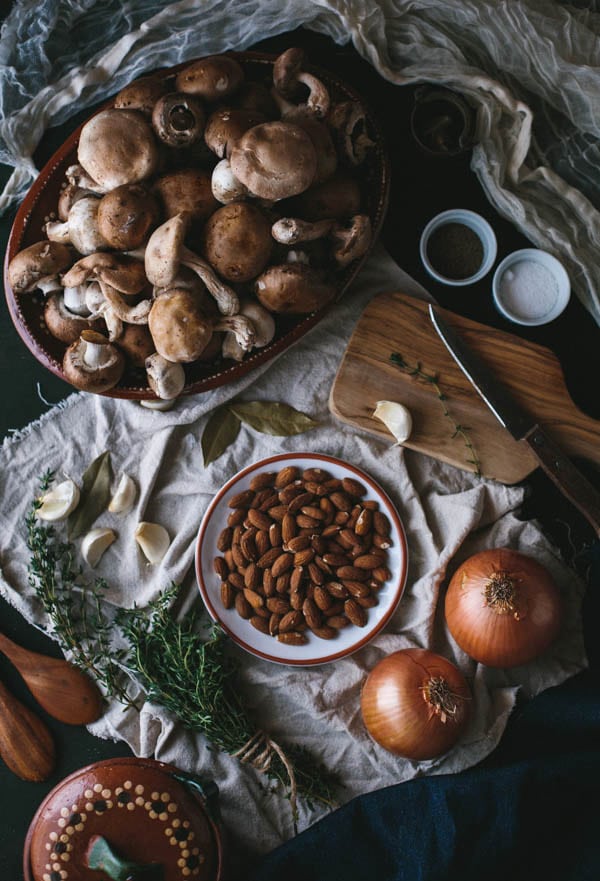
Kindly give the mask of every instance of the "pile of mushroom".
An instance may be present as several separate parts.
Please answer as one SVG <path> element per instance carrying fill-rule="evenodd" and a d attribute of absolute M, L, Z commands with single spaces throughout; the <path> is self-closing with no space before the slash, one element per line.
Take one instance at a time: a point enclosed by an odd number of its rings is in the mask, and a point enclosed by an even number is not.
<path fill-rule="evenodd" d="M 46 238 L 19 252 L 9 264 L 8 281 L 18 297 L 38 291 L 45 298 L 44 315 L 47 331 L 67 346 L 63 363 L 64 376 L 77 388 L 102 394 L 118 384 L 128 367 L 145 369 L 148 388 L 164 402 L 176 398 L 186 386 L 185 364 L 243 360 L 253 349 L 267 346 L 276 335 L 278 314 L 302 315 L 324 307 L 337 294 L 337 274 L 365 254 L 371 243 L 371 225 L 363 203 L 359 170 L 373 144 L 368 135 L 364 110 L 352 101 L 335 102 L 323 82 L 305 70 L 303 50 L 291 48 L 274 60 L 271 83 L 250 81 L 234 56 L 212 56 L 196 61 L 172 77 L 145 76 L 121 90 L 110 107 L 94 115 L 81 129 L 76 164 L 68 168 L 54 218 L 45 225 Z"/>

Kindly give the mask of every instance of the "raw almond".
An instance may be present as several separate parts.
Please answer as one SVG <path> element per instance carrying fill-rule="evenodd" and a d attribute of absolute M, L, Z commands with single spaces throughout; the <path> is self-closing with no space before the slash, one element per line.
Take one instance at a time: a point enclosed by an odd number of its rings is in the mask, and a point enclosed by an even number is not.
<path fill-rule="evenodd" d="M 331 626 L 326 625 L 322 625 L 318 627 L 311 628 L 312 632 L 319 638 L 328 640 L 336 637 L 339 631 Z"/>
<path fill-rule="evenodd" d="M 385 566 L 381 566 L 372 570 L 370 574 L 375 580 L 383 582 L 388 581 L 391 577 L 391 573 L 389 569 Z"/>
<path fill-rule="evenodd" d="M 227 550 L 231 547 L 233 531 L 233 527 L 227 526 L 221 532 L 218 537 L 217 542 L 217 549 L 223 552 Z"/>
<path fill-rule="evenodd" d="M 215 572 L 222 580 L 226 579 L 229 573 L 229 569 L 227 565 L 226 560 L 222 557 L 218 556 L 213 559 L 213 568 Z"/>
<path fill-rule="evenodd" d="M 350 625 L 349 619 L 344 615 L 335 615 L 327 618 L 327 625 L 336 629 L 342 629 Z"/>
<path fill-rule="evenodd" d="M 294 566 L 299 567 L 305 566 L 312 561 L 315 555 L 314 550 L 310 547 L 306 548 L 306 549 L 299 551 L 294 554 Z"/>
<path fill-rule="evenodd" d="M 262 570 L 259 569 L 255 563 L 250 563 L 246 568 L 244 575 L 244 583 L 247 588 L 254 590 L 260 585 L 262 585 Z"/>
<path fill-rule="evenodd" d="M 391 539 L 387 536 L 383 535 L 379 532 L 375 532 L 373 536 L 373 545 L 378 548 L 384 550 L 389 549 L 392 545 Z"/>
<path fill-rule="evenodd" d="M 358 515 L 354 528 L 357 535 L 363 536 L 367 534 L 371 531 L 372 521 L 372 512 L 364 507 Z"/>
<path fill-rule="evenodd" d="M 344 609 L 345 614 L 350 621 L 350 622 L 359 627 L 364 627 L 367 622 L 367 612 L 353 599 L 345 600 Z"/>
<path fill-rule="evenodd" d="M 245 586 L 244 579 L 240 572 L 236 570 L 236 571 L 229 573 L 227 580 L 236 590 L 243 590 Z"/>
<path fill-rule="evenodd" d="M 247 509 L 254 498 L 254 492 L 251 490 L 246 490 L 232 496 L 228 503 L 228 507 L 235 509 Z"/>
<path fill-rule="evenodd" d="M 253 615 L 250 619 L 250 624 L 258 630 L 266 635 L 269 635 L 269 621 L 263 617 L 257 615 Z"/>
<path fill-rule="evenodd" d="M 390 523 L 386 515 L 380 511 L 375 511 L 373 514 L 373 525 L 376 532 L 383 536 L 390 536 L 391 527 Z"/>
<path fill-rule="evenodd" d="M 329 479 L 331 476 L 326 470 L 319 468 L 308 468 L 303 472 L 302 476 L 305 481 L 309 482 L 313 481 L 317 483 L 321 483 Z"/>
<path fill-rule="evenodd" d="M 270 611 L 278 614 L 282 616 L 286 614 L 290 611 L 290 607 L 289 602 L 278 596 L 276 597 L 272 597 L 266 600 L 266 608 Z"/>
<path fill-rule="evenodd" d="M 303 620 L 302 611 L 293 609 L 285 614 L 284 614 L 279 624 L 279 631 L 284 632 L 296 629 Z"/>
<path fill-rule="evenodd" d="M 293 499 L 305 492 L 303 485 L 299 482 L 295 482 L 290 484 L 279 491 L 278 496 L 280 502 L 287 505 L 290 504 Z"/>
<path fill-rule="evenodd" d="M 295 592 L 300 586 L 304 576 L 304 572 L 303 567 L 295 566 L 291 573 L 290 580 L 290 589 Z"/>
<path fill-rule="evenodd" d="M 281 595 L 288 594 L 290 587 L 290 573 L 289 571 L 279 575 L 276 579 L 276 592 Z"/>
<path fill-rule="evenodd" d="M 300 510 L 303 507 L 309 504 L 313 501 L 313 493 L 307 492 L 303 492 L 292 499 L 289 504 L 288 509 L 289 513 L 293 514 Z"/>
<path fill-rule="evenodd" d="M 257 530 L 253 527 L 244 531 L 240 538 L 240 548 L 247 561 L 254 561 L 259 557 L 255 541 Z"/>
<path fill-rule="evenodd" d="M 316 519 L 306 515 L 302 513 L 296 514 L 296 522 L 298 527 L 302 528 L 313 529 L 319 526 L 320 521 Z"/>
<path fill-rule="evenodd" d="M 353 561 L 353 566 L 357 568 L 370 570 L 375 569 L 381 565 L 382 559 L 379 555 L 373 554 L 367 554 L 356 557 Z"/>
<path fill-rule="evenodd" d="M 307 598 L 304 602 L 302 608 L 302 613 L 307 624 L 312 629 L 321 625 L 321 614 L 313 599 Z"/>
<path fill-rule="evenodd" d="M 271 517 L 267 514 L 256 509 L 250 509 L 248 512 L 248 519 L 252 525 L 258 529 L 268 531 L 272 522 Z"/>
<path fill-rule="evenodd" d="M 334 604 L 330 593 L 323 586 L 317 585 L 314 590 L 313 599 L 318 608 L 322 611 L 326 611 Z"/>
<path fill-rule="evenodd" d="M 274 486 L 276 476 L 274 472 L 262 472 L 254 475 L 250 482 L 250 489 L 256 492 L 260 490 Z"/>
<path fill-rule="evenodd" d="M 228 515 L 227 522 L 228 526 L 234 527 L 242 523 L 245 518 L 246 510 L 244 509 L 238 509 L 233 511 Z"/>
<path fill-rule="evenodd" d="M 282 540 L 289 545 L 290 540 L 292 540 L 296 534 L 296 521 L 293 515 L 288 512 L 287 511 L 281 522 L 281 530 Z"/>
<path fill-rule="evenodd" d="M 235 597 L 234 603 L 236 612 L 244 619 L 249 619 L 253 614 L 253 609 L 246 599 L 242 593 L 237 593 Z"/>
<path fill-rule="evenodd" d="M 309 537 L 305 535 L 296 536 L 287 541 L 287 550 L 295 553 L 304 550 L 309 547 L 310 543 Z"/>
<path fill-rule="evenodd" d="M 308 574 L 311 581 L 314 585 L 322 585 L 325 580 L 325 575 L 322 569 L 314 563 L 308 563 Z"/>
<path fill-rule="evenodd" d="M 278 546 L 270 549 L 258 559 L 257 563 L 258 567 L 263 569 L 272 567 L 273 563 L 279 558 L 283 551 L 282 547 Z"/>
<path fill-rule="evenodd" d="M 300 645 L 306 644 L 307 640 L 306 636 L 302 633 L 297 631 L 291 631 L 281 632 L 281 623 L 280 626 L 280 631 L 276 637 L 278 641 L 284 644 L 299 646 Z"/>
<path fill-rule="evenodd" d="M 273 507 L 269 507 L 268 512 L 269 516 L 274 520 L 278 521 L 282 521 L 288 510 L 287 506 L 283 505 L 277 505 Z"/>
<path fill-rule="evenodd" d="M 280 555 L 277 558 L 272 564 L 271 569 L 273 576 L 277 577 L 285 572 L 294 565 L 294 557 L 292 554 L 281 551 Z"/>
<path fill-rule="evenodd" d="M 359 596 L 355 596 L 354 598 L 359 605 L 364 608 L 371 608 L 378 605 L 378 598 L 371 593 L 363 597 Z"/>
<path fill-rule="evenodd" d="M 271 541 L 271 527 L 268 532 L 264 530 L 258 530 L 254 536 L 254 540 L 257 556 L 255 559 L 261 556 L 269 550 L 272 546 L 281 544 L 280 536 L 278 541 L 274 542 Z"/>
<path fill-rule="evenodd" d="M 288 484 L 300 478 L 300 469 L 294 466 L 286 466 L 281 469 L 275 478 L 274 484 L 276 488 L 283 488 Z"/>
<path fill-rule="evenodd" d="M 231 609 L 234 603 L 235 592 L 229 582 L 222 582 L 220 588 L 220 596 L 222 604 L 226 609 Z"/>
<path fill-rule="evenodd" d="M 347 580 L 362 581 L 366 581 L 370 574 L 367 570 L 362 569 L 352 566 L 345 565 L 337 568 L 336 573 L 337 579 L 342 581 Z"/>
<path fill-rule="evenodd" d="M 366 487 L 358 481 L 352 478 L 344 477 L 342 480 L 342 488 L 349 495 L 360 498 L 366 494 Z"/>
<path fill-rule="evenodd" d="M 275 613 L 270 616 L 268 624 L 269 635 L 274 636 L 278 633 L 281 616 Z"/>
<path fill-rule="evenodd" d="M 258 609 L 264 605 L 264 598 L 259 594 L 252 589 L 244 588 L 243 593 L 244 597 L 253 609 Z"/>
<path fill-rule="evenodd" d="M 336 599 L 344 599 L 348 597 L 349 593 L 346 587 L 339 582 L 333 581 L 327 583 L 326 586 L 327 591 Z"/>
<path fill-rule="evenodd" d="M 345 492 L 335 491 L 329 496 L 332 503 L 339 511 L 350 512 L 352 508 L 353 504 L 352 500 Z"/>
<path fill-rule="evenodd" d="M 351 596 L 355 598 L 358 597 L 367 597 L 370 593 L 370 589 L 368 585 L 358 581 L 348 580 L 344 580 L 343 583 Z"/>

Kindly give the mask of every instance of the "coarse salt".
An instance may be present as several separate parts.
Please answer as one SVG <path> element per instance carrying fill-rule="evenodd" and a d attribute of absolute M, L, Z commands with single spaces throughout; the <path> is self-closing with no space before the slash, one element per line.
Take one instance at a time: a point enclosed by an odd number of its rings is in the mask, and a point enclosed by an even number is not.
<path fill-rule="evenodd" d="M 523 260 L 514 264 L 503 273 L 500 281 L 499 290 L 500 297 L 506 309 L 523 319 L 539 319 L 546 315 L 552 310 L 556 303 L 559 291 L 557 281 L 551 271 L 542 264 L 533 260 Z"/>

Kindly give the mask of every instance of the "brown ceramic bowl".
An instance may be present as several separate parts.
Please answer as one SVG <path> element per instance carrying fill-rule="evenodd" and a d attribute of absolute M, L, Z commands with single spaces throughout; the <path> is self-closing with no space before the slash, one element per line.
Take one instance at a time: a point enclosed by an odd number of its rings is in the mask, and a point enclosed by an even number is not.
<path fill-rule="evenodd" d="M 93 836 L 102 836 L 120 858 L 138 864 L 157 863 L 163 867 L 163 881 L 220 881 L 223 869 L 222 843 L 215 805 L 206 785 L 203 794 L 197 780 L 172 766 L 151 759 L 123 758 L 97 762 L 69 775 L 50 792 L 37 810 L 27 833 L 24 852 L 24 881 L 88 881 L 109 876 L 87 867 L 86 852 Z"/>
<path fill-rule="evenodd" d="M 67 168 L 75 163 L 81 125 L 66 140 L 40 172 L 19 209 L 10 234 L 4 265 L 4 285 L 9 311 L 17 332 L 36 359 L 54 374 L 66 381 L 62 368 L 62 359 L 66 346 L 49 333 L 43 321 L 43 299 L 37 294 L 16 295 L 7 282 L 7 265 L 21 249 L 45 238 L 43 227 L 50 214 L 56 211 L 57 201 Z M 276 316 L 276 334 L 271 344 L 255 351 L 241 363 L 221 358 L 213 363 L 195 362 L 186 366 L 186 385 L 182 394 L 196 394 L 233 381 L 282 352 L 315 326 L 331 306 L 331 302 L 327 307 L 307 315 L 293 316 Z M 369 133 L 376 144 L 361 167 L 359 179 L 364 201 L 363 210 L 370 216 L 374 243 L 380 231 L 387 207 L 390 183 L 390 165 L 380 126 L 360 97 L 353 89 L 324 70 L 307 65 L 308 69 L 325 81 L 335 101 L 354 100 L 362 104 L 366 109 Z M 144 371 L 130 366 L 117 386 L 104 393 L 108 396 L 131 399 L 147 399 L 156 397 L 147 385 Z M 276 56 L 248 52 L 231 54 L 241 63 L 248 80 L 271 82 L 273 62 Z M 342 296 L 370 253 L 337 274 L 337 300 Z M 162 72 L 165 77 L 170 77 L 192 62 L 187 62 Z"/>

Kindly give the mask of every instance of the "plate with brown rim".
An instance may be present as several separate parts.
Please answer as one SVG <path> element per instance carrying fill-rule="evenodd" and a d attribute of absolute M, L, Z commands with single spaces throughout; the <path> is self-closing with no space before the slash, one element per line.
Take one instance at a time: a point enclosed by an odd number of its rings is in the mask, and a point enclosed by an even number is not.
<path fill-rule="evenodd" d="M 387 494 L 367 473 L 353 465 L 328 455 L 302 452 L 280 454 L 259 461 L 243 469 L 231 478 L 214 497 L 201 522 L 196 545 L 196 575 L 201 596 L 210 615 L 239 646 L 258 657 L 277 663 L 299 666 L 311 666 L 333 661 L 353 653 L 367 644 L 385 627 L 397 608 L 405 587 L 408 559 L 406 536 L 400 516 Z M 285 644 L 276 636 L 261 631 L 251 619 L 242 617 L 235 605 L 224 607 L 221 587 L 223 580 L 228 581 L 230 572 L 237 571 L 246 580 L 250 560 L 225 572 L 216 572 L 215 558 L 226 559 L 220 537 L 232 513 L 238 497 L 260 483 L 265 490 L 269 481 L 265 475 L 278 475 L 287 468 L 296 469 L 297 486 L 312 493 L 312 500 L 306 500 L 302 508 L 319 507 L 323 510 L 330 506 L 321 504 L 321 499 L 331 497 L 334 492 L 345 492 L 340 482 L 355 481 L 362 487 L 361 496 L 350 496 L 352 509 L 357 504 L 380 512 L 387 520 L 388 539 L 382 555 L 382 565 L 388 569 L 389 577 L 369 590 L 368 595 L 374 598 L 376 604 L 363 608 L 365 622 L 360 626 L 349 622 L 335 632 L 333 638 L 320 638 L 301 621 L 298 628 L 305 640 L 302 644 Z M 269 566 L 261 564 L 261 556 L 251 551 L 262 579 L 253 590 L 262 599 L 260 617 L 271 624 L 264 611 L 267 607 L 268 594 L 289 604 L 290 590 L 283 581 L 273 594 L 264 586 L 264 571 Z M 355 573 L 354 578 L 341 579 L 340 567 L 326 564 L 321 582 L 325 588 L 333 581 L 346 587 L 346 599 L 353 599 L 358 588 L 349 586 L 358 578 L 361 585 L 370 587 L 372 569 L 366 577 Z M 308 563 L 303 563 L 305 571 L 301 584 L 305 595 L 314 594 L 314 584 L 320 580 L 318 569 L 310 572 Z M 291 573 L 301 561 L 283 542 L 278 551 L 292 558 L 285 572 Z M 314 491 L 313 480 L 309 481 L 305 473 L 320 470 L 322 491 Z M 296 527 L 295 532 L 312 529 L 310 547 L 325 528 L 320 524 L 313 527 Z M 264 510 L 268 520 L 281 525 L 281 513 L 274 510 L 275 505 Z M 232 587 L 233 603 L 238 592 L 247 597 L 239 579 L 233 579 L 240 587 Z M 336 615 L 343 616 L 345 599 L 331 599 L 339 605 Z M 375 529 L 371 528 L 364 542 L 368 545 L 363 556 L 368 552 Z M 320 614 L 320 624 L 327 624 L 327 612 Z M 325 552 L 320 561 L 331 559 Z M 253 527 L 246 512 L 245 522 Z M 333 525 L 326 516 L 322 523 Z M 242 525 L 238 536 L 248 528 Z"/>
<path fill-rule="evenodd" d="M 382 132 L 377 120 L 356 91 L 327 71 L 307 63 L 306 68 L 324 81 L 336 101 L 352 100 L 361 104 L 365 111 L 368 133 L 375 144 L 357 173 L 364 201 L 363 211 L 369 215 L 373 232 L 371 247 L 363 257 L 335 275 L 336 297 L 327 306 L 310 314 L 294 316 L 276 315 L 276 335 L 268 346 L 254 350 L 241 362 L 220 358 L 209 364 L 198 361 L 185 365 L 186 383 L 182 394 L 187 395 L 205 391 L 232 382 L 284 351 L 318 323 L 347 289 L 368 257 L 385 218 L 390 188 L 390 164 Z M 62 359 L 66 346 L 48 332 L 43 319 L 43 299 L 40 294 L 16 294 L 8 283 L 7 268 L 11 259 L 24 248 L 45 238 L 44 224 L 56 211 L 58 197 L 65 180 L 66 169 L 77 162 L 77 147 L 83 122 L 65 141 L 43 168 L 32 185 L 18 211 L 11 230 L 4 265 L 4 288 L 9 311 L 16 330 L 27 347 L 41 364 L 61 379 L 67 381 L 62 369 Z M 144 400 L 156 397 L 147 385 L 144 371 L 130 365 L 118 385 L 103 393 L 110 397 Z M 241 65 L 248 80 L 270 82 L 275 55 L 249 52 L 232 54 Z M 171 77 L 194 61 L 186 62 L 158 73 L 166 78 Z M 96 113 L 112 105 L 112 99 L 97 109 Z"/>

